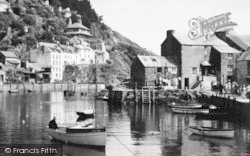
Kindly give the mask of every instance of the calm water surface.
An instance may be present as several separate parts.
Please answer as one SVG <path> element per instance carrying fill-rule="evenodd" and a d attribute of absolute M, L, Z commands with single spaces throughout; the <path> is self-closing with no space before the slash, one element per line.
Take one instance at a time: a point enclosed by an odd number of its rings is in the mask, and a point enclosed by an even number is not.
<path fill-rule="evenodd" d="M 94 101 L 93 96 L 86 96 L 82 97 L 78 96 L 65 99 L 62 92 L 49 92 L 45 93 L 20 93 L 16 94 L 0 93 L 0 143 L 5 144 L 34 144 L 51 143 L 50 137 L 44 130 L 50 120 L 55 116 L 60 126 L 85 124 L 87 122 L 92 122 L 91 119 L 84 121 L 77 121 L 76 111 L 82 111 L 96 108 L 96 116 L 95 123 L 99 125 L 105 125 L 107 128 L 107 142 L 105 150 L 95 149 L 70 145 L 64 145 L 64 156 L 71 156 L 131 156 L 135 155 L 142 156 L 158 156 L 181 155 L 187 156 L 212 155 L 250 155 L 250 124 L 243 124 L 235 122 L 210 120 L 196 120 L 194 115 L 190 115 L 172 114 L 166 104 L 140 104 L 130 103 L 122 105 L 118 103 L 110 104 L 103 101 Z M 234 139 L 227 140 L 221 139 L 202 137 L 191 134 L 187 127 L 190 125 L 198 125 L 196 124 L 225 128 L 235 128 L 235 135 Z"/>

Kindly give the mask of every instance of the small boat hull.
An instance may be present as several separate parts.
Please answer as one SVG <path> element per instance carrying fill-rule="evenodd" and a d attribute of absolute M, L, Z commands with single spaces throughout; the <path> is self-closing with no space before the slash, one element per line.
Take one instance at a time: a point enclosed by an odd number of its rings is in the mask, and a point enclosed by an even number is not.
<path fill-rule="evenodd" d="M 35 92 L 35 90 L 31 90 L 29 89 L 26 91 L 31 92 Z"/>
<path fill-rule="evenodd" d="M 211 137 L 215 137 L 226 138 L 232 139 L 234 136 L 234 130 L 230 129 L 219 129 L 208 127 L 204 127 L 190 126 L 189 128 L 192 133 L 199 135 L 207 136 Z"/>
<path fill-rule="evenodd" d="M 82 118 L 94 118 L 94 113 L 90 113 L 80 112 L 76 112 L 77 115 Z"/>
<path fill-rule="evenodd" d="M 176 105 L 172 104 L 170 105 L 169 106 L 173 108 L 177 108 L 190 109 L 195 109 L 202 108 L 202 105 L 200 104 L 191 104 L 183 105 L 185 104 L 181 105 L 175 104 Z"/>
<path fill-rule="evenodd" d="M 209 109 L 194 109 L 180 108 L 172 108 L 172 112 L 175 113 L 191 114 L 200 114 L 198 113 L 204 114 L 208 114 L 209 113 Z"/>
<path fill-rule="evenodd" d="M 94 128 L 76 129 L 72 129 L 69 131 L 68 132 L 67 128 L 60 128 L 55 130 L 53 129 L 47 128 L 46 130 L 53 139 L 59 141 L 66 143 L 81 145 L 91 146 L 104 147 L 106 146 L 106 129 L 104 128 Z"/>
<path fill-rule="evenodd" d="M 17 90 L 9 90 L 9 93 L 17 93 L 19 91 Z"/>

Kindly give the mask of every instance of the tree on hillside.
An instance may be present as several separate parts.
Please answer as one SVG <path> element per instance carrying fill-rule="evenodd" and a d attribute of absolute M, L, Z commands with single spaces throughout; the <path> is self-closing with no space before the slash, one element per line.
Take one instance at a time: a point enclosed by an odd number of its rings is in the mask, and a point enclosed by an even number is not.
<path fill-rule="evenodd" d="M 89 0 L 80 0 L 82 1 L 74 0 L 59 0 L 62 5 L 63 8 L 69 7 L 72 10 L 76 11 L 82 16 L 82 20 L 84 25 L 90 28 L 90 24 L 93 22 L 102 22 L 99 20 L 102 20 L 102 17 L 99 17 L 95 11 L 92 7 L 92 6 Z"/>

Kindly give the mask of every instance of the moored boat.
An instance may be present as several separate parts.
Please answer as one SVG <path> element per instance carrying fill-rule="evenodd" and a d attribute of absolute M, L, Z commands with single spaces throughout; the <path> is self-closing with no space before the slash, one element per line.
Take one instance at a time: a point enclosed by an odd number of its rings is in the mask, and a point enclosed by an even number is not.
<path fill-rule="evenodd" d="M 10 92 L 8 93 L 17 93 L 18 91 L 19 90 L 12 89 L 8 91 Z"/>
<path fill-rule="evenodd" d="M 59 127 L 58 129 L 54 129 L 48 128 L 46 130 L 49 134 L 54 140 L 59 141 L 66 143 L 70 143 L 73 144 L 90 146 L 105 147 L 106 145 L 106 128 L 104 127 L 96 127 L 90 126 L 88 127 L 77 126 L 73 127 Z"/>
<path fill-rule="evenodd" d="M 31 92 L 35 92 L 35 90 L 33 89 L 29 89 L 26 91 Z"/>
<path fill-rule="evenodd" d="M 199 114 L 197 113 L 208 114 L 209 113 L 209 109 L 195 109 L 181 108 L 172 108 L 172 112 L 177 113 L 192 114 Z"/>
<path fill-rule="evenodd" d="M 176 108 L 192 109 L 195 109 L 202 108 L 202 105 L 197 103 L 182 104 L 177 104 L 173 102 L 173 103 L 170 104 L 169 107 Z"/>
<path fill-rule="evenodd" d="M 79 117 L 86 118 L 93 118 L 94 116 L 95 111 L 93 110 L 87 110 L 83 112 L 76 112 L 76 113 Z"/>
<path fill-rule="evenodd" d="M 232 129 L 221 129 L 209 127 L 202 127 L 194 126 L 190 126 L 189 128 L 192 133 L 199 135 L 207 136 L 212 137 L 230 138 L 230 139 L 234 137 L 234 130 Z"/>
<path fill-rule="evenodd" d="M 101 90 L 98 94 L 97 96 L 96 94 L 96 99 L 101 100 L 108 100 L 108 90 Z"/>

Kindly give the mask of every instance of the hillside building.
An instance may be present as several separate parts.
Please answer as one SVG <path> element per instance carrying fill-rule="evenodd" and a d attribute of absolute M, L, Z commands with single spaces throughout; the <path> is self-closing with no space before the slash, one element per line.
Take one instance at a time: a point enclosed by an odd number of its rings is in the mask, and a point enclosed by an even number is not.
<path fill-rule="evenodd" d="M 169 84 L 165 84 L 169 86 L 177 87 L 177 74 L 178 72 L 177 65 L 170 61 L 164 57 L 158 56 L 146 56 L 138 55 L 133 61 L 133 62 L 131 66 L 131 76 L 132 86 L 135 87 L 140 88 L 144 86 L 154 86 L 164 79 L 164 80 L 168 81 Z"/>
<path fill-rule="evenodd" d="M 106 64 L 108 63 L 110 59 L 110 55 L 108 51 L 107 52 L 106 47 L 104 43 L 102 43 L 100 48 L 98 48 L 95 50 L 94 50 L 96 61 L 95 63 L 98 64 Z"/>
<path fill-rule="evenodd" d="M 0 0 L 0 12 L 6 12 L 10 11 L 10 5 L 7 1 L 6 3 L 6 0 Z"/>
<path fill-rule="evenodd" d="M 250 83 L 250 48 L 247 48 L 249 49 L 245 51 L 237 60 L 236 70 L 237 74 L 237 79 L 240 84 L 242 84 L 249 85 Z"/>
<path fill-rule="evenodd" d="M 236 61 L 241 52 L 229 46 L 228 44 L 216 37 L 215 37 L 210 40 L 203 38 L 199 38 L 195 40 L 189 39 L 188 35 L 184 35 L 174 32 L 174 30 L 168 30 L 167 33 L 167 37 L 161 45 L 161 55 L 167 57 L 171 58 L 176 61 L 178 68 L 178 76 L 181 82 L 178 88 L 185 88 L 189 89 L 194 88 L 201 85 L 203 89 L 207 90 L 211 90 L 211 83 L 214 81 L 218 81 L 223 84 L 230 80 L 233 81 L 235 80 L 235 73 Z"/>
<path fill-rule="evenodd" d="M 67 27 L 65 31 L 66 31 L 66 34 L 70 35 L 72 37 L 76 36 L 86 38 L 92 37 L 92 35 L 90 33 L 90 29 L 83 25 L 82 24 L 81 16 L 79 14 L 78 17 L 78 22 L 73 24 L 71 24 L 71 20 L 70 18 L 69 20 L 70 22 L 69 22 Z"/>
<path fill-rule="evenodd" d="M 3 65 L 12 67 L 17 68 L 19 68 L 21 64 L 21 62 L 14 52 L 6 51 L 0 51 L 0 61 Z"/>

